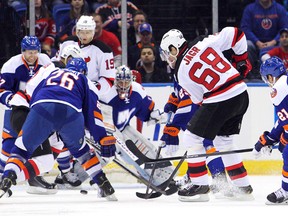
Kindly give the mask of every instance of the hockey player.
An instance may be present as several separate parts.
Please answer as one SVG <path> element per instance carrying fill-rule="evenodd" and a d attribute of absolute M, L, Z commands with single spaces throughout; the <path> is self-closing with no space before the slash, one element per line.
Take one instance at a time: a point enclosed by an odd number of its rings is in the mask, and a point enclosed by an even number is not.
<path fill-rule="evenodd" d="M 107 93 L 113 84 L 115 76 L 114 57 L 111 49 L 107 45 L 102 42 L 98 40 L 93 40 L 96 25 L 94 20 L 92 16 L 82 15 L 79 19 L 76 24 L 76 36 L 72 36 L 67 38 L 60 46 L 58 53 L 55 58 L 51 59 L 59 61 L 61 57 L 63 57 L 65 49 L 68 45 L 74 45 L 79 46 L 81 50 L 82 56 L 87 63 L 88 71 L 87 77 L 92 81 L 93 81 L 99 90 L 99 96 Z M 80 185 L 80 183 L 75 175 L 72 174 L 71 169 L 71 154 L 67 150 L 67 148 L 65 148 L 58 157 L 57 161 L 61 170 L 62 168 L 61 175 L 57 176 L 55 181 L 57 184 L 68 183 L 68 185 L 75 187 Z M 63 178 L 63 177 L 66 172 L 67 176 Z"/>
<path fill-rule="evenodd" d="M 17 137 L 17 128 L 21 127 L 22 118 L 17 118 L 14 125 L 10 123 L 10 119 L 12 116 L 12 111 L 11 106 L 9 103 L 11 99 L 17 91 L 21 90 L 25 90 L 25 87 L 28 80 L 43 66 L 51 63 L 51 61 L 47 55 L 40 53 L 41 49 L 41 45 L 39 41 L 36 36 L 25 36 L 21 42 L 21 49 L 22 53 L 15 56 L 9 59 L 3 66 L 1 70 L 0 97 L 0 102 L 7 107 L 4 114 L 4 121 L 2 137 L 2 149 L 0 157 L 0 173 L 3 174 L 3 169 L 7 160 L 10 155 L 11 150 L 14 145 L 15 141 Z M 55 185 L 51 184 L 47 182 L 40 176 L 31 179 L 28 182 L 30 186 L 34 186 L 35 184 L 40 185 L 49 189 L 51 193 L 55 193 Z M 41 153 L 41 148 L 39 148 L 34 152 L 33 156 L 37 157 L 40 151 Z M 43 143 L 43 148 L 48 144 Z M 51 152 L 50 147 L 47 151 Z"/>
<path fill-rule="evenodd" d="M 26 87 L 27 94 L 32 96 L 30 103 L 31 108 L 28 116 L 16 141 L 9 158 L 5 166 L 2 181 L 0 185 L 1 197 L 8 191 L 11 186 L 30 177 L 24 164 L 39 145 L 41 143 L 55 131 L 57 131 L 73 156 L 77 158 L 86 171 L 103 192 L 103 196 L 110 200 L 117 200 L 114 194 L 114 190 L 102 170 L 98 159 L 94 153 L 90 152 L 90 148 L 84 141 L 85 132 L 84 127 L 88 129 L 95 141 L 100 143 L 101 147 L 101 156 L 109 158 L 115 155 L 115 138 L 112 136 L 107 136 L 102 120 L 102 115 L 100 110 L 97 105 L 98 97 L 98 90 L 92 82 L 86 78 L 84 74 L 80 73 L 80 68 L 87 64 L 80 58 L 75 58 L 69 62 L 66 69 L 49 68 L 40 71 L 29 82 Z"/>
<path fill-rule="evenodd" d="M 211 35 L 198 43 L 189 45 L 179 30 L 173 29 L 163 35 L 160 46 L 164 53 L 168 64 L 175 69 L 175 74 L 176 80 L 188 93 L 193 103 L 201 105 L 188 123 L 182 141 L 185 148 L 192 154 L 197 154 L 206 153 L 203 144 L 203 139 L 213 140 L 217 151 L 230 150 L 234 148 L 232 135 L 239 133 L 243 116 L 248 108 L 249 100 L 247 90 L 247 86 L 244 82 L 243 79 L 251 69 L 247 53 L 247 42 L 244 34 L 240 29 L 231 27 L 225 27 L 219 34 Z M 180 201 L 209 201 L 209 188 L 208 175 L 205 158 L 192 158 L 187 160 L 188 164 L 193 168 L 193 173 L 190 177 L 190 182 L 185 185 L 178 193 Z M 243 165 L 241 157 L 236 155 L 223 155 L 222 159 L 227 171 L 234 175 L 232 181 L 234 186 L 233 191 L 238 193 L 240 199 L 252 199 L 252 188 L 249 182 L 246 170 Z M 235 52 L 233 57 L 236 68 L 225 58 L 222 52 L 231 48 Z"/>
<path fill-rule="evenodd" d="M 61 159 L 64 156 L 60 153 L 55 151 L 56 147 L 51 149 L 49 142 L 53 142 L 53 146 L 54 145 L 62 146 L 63 144 L 57 134 L 53 134 L 44 143 L 33 155 L 32 158 L 27 161 L 28 172 L 34 172 L 38 175 L 34 170 L 39 170 L 39 173 L 43 173 L 50 172 L 53 167 L 55 162 L 54 160 L 56 157 Z M 9 103 L 12 108 L 11 119 L 11 124 L 17 135 L 20 131 L 29 112 L 29 99 L 26 95 L 24 91 L 18 91 L 13 97 Z M 45 179 L 41 176 L 34 176 L 36 177 L 28 179 L 29 185 L 26 192 L 33 194 L 52 194 L 57 192 L 56 184 L 51 184 L 45 181 Z M 65 68 L 68 60 L 74 57 L 81 57 L 81 51 L 78 45 L 71 44 L 71 45 L 66 46 L 62 53 L 61 60 L 59 61 L 55 61 L 47 67 L 54 68 L 54 65 L 61 68 Z M 66 174 L 66 178 L 68 183 L 73 184 L 78 181 L 78 185 L 80 184 L 76 174 L 70 172 Z M 69 166 L 70 165 L 70 161 L 68 161 Z M 28 164 L 34 164 L 32 166 Z M 61 172 L 61 167 L 59 167 L 59 168 Z"/>
<path fill-rule="evenodd" d="M 178 151 L 179 145 L 179 140 L 178 135 L 180 130 L 185 131 L 187 124 L 194 114 L 199 107 L 199 105 L 193 104 L 188 94 L 178 83 L 174 81 L 174 91 L 170 95 L 168 100 L 164 107 L 164 113 L 173 113 L 172 120 L 165 125 L 163 133 L 161 140 L 167 143 L 166 152 L 167 155 L 172 155 Z M 224 165 L 220 156 L 215 156 L 213 157 L 209 157 L 206 159 L 206 163 L 211 174 L 213 181 L 211 186 L 210 184 L 210 188 L 216 198 L 220 198 L 233 195 L 228 191 L 229 187 L 227 179 Z M 193 174 L 193 167 L 188 165 L 186 176 L 185 174 L 183 178 L 176 181 L 176 185 L 180 188 L 186 184 L 190 181 L 190 173 Z M 207 154 L 210 153 L 216 152 L 214 145 L 212 140 L 204 139 L 203 141 L 203 145 L 205 148 Z"/>
<path fill-rule="evenodd" d="M 99 101 L 112 107 L 112 122 L 118 130 L 117 136 L 125 143 L 126 140 L 131 139 L 144 155 L 156 158 L 157 147 L 152 144 L 140 133 L 137 130 L 130 126 L 130 122 L 133 117 L 135 117 L 148 124 L 163 123 L 167 121 L 167 115 L 161 110 L 155 108 L 155 104 L 152 98 L 149 96 L 141 85 L 133 80 L 132 72 L 127 66 L 124 65 L 117 67 L 115 82 L 109 93 L 101 97 Z M 151 171 L 151 167 L 145 165 L 144 170 L 135 162 L 138 158 L 133 155 L 129 155 L 129 151 L 125 151 L 125 146 L 116 145 L 117 151 L 122 159 L 127 163 L 133 165 L 142 176 L 149 179 L 149 175 Z M 156 169 L 155 174 L 155 184 L 158 185 L 166 181 L 173 170 L 172 164 L 169 162 L 164 169 Z M 105 122 L 105 115 L 104 120 Z"/>
<path fill-rule="evenodd" d="M 92 81 L 96 83 L 99 90 L 100 95 L 107 93 L 113 84 L 115 78 L 115 74 L 114 59 L 113 54 L 111 50 L 107 45 L 102 42 L 97 40 L 93 40 L 96 25 L 94 20 L 92 16 L 82 15 L 76 24 L 76 36 L 72 36 L 67 38 L 60 46 L 58 53 L 55 58 L 52 58 L 52 60 L 59 60 L 62 55 L 63 50 L 66 46 L 70 44 L 74 44 L 79 45 L 88 68 L 88 72 L 87 77 Z"/>
<path fill-rule="evenodd" d="M 286 110 L 288 106 L 286 101 L 288 96 L 287 89 L 287 72 L 284 65 L 283 61 L 275 56 L 268 59 L 261 65 L 260 70 L 261 75 L 264 82 L 268 84 L 271 89 L 270 96 L 276 112 L 278 116 L 278 118 L 273 128 L 269 131 L 265 131 L 260 137 L 253 150 L 253 152 L 257 158 L 262 154 L 266 154 L 270 155 L 273 146 L 279 142 L 279 146 L 278 149 L 282 154 L 284 164 L 282 170 L 282 183 L 281 188 L 267 196 L 267 200 L 266 204 L 288 204 L 288 165 L 287 167 L 288 159 L 288 150 L 287 146 L 288 140 L 288 132 L 287 127 L 288 123 Z"/>
<path fill-rule="evenodd" d="M 83 58 L 83 55 L 81 50 L 78 44 L 69 44 L 71 45 L 67 45 L 63 50 L 60 57 L 60 58 L 61 59 L 56 61 L 54 58 L 53 64 L 57 67 L 61 68 L 65 68 L 67 64 L 68 61 L 73 58 Z"/>

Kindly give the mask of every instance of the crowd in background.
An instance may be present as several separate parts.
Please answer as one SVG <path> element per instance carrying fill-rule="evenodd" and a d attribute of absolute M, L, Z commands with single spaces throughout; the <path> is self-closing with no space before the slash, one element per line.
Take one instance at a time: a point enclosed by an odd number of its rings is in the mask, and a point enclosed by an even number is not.
<path fill-rule="evenodd" d="M 121 0 L 35 0 L 35 34 L 41 42 L 42 52 L 47 54 L 51 58 L 56 55 L 60 43 L 70 36 L 75 35 L 75 26 L 77 21 L 81 15 L 92 15 L 96 23 L 96 29 L 95 40 L 101 40 L 109 46 L 112 50 L 116 61 L 121 62 Z M 248 43 L 248 53 L 253 69 L 249 75 L 248 80 L 261 80 L 259 72 L 259 66 L 261 62 L 274 55 L 278 55 L 285 63 L 288 58 L 288 31 L 282 30 L 288 27 L 287 11 L 286 8 L 287 2 L 284 0 L 280 1 L 272 0 L 238 0 L 242 2 L 241 15 L 241 20 L 238 25 L 245 33 Z M 152 82 L 156 83 L 167 82 L 172 82 L 173 71 L 166 63 L 161 60 L 159 46 L 159 41 L 154 39 L 162 36 L 153 34 L 161 34 L 157 31 L 161 21 L 159 18 L 159 24 L 150 23 L 149 18 L 150 11 L 146 11 L 138 6 L 140 1 L 127 1 L 128 66 L 133 70 L 137 70 L 141 73 L 143 82 Z M 2 44 L 0 52 L 0 68 L 12 56 L 20 53 L 20 41 L 25 35 L 29 35 L 29 0 L 1 0 L 0 7 L 0 22 L 1 28 L 4 33 L 0 34 L 0 43 Z M 205 22 L 205 13 L 198 21 L 198 26 L 195 30 L 196 36 L 201 35 L 206 36 L 211 33 Z M 176 3 L 180 5 L 185 3 L 189 5 L 193 3 L 184 0 Z M 278 51 L 269 51 L 274 48 L 278 49 Z M 185 38 L 188 40 L 193 40 L 193 38 Z M 228 0 L 233 4 L 234 0 Z M 177 14 L 170 15 L 176 16 Z"/>

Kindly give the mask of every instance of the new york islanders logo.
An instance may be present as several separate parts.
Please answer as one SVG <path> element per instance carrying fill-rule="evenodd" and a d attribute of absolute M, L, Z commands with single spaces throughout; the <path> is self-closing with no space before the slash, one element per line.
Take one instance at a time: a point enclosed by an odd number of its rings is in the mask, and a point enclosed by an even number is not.
<path fill-rule="evenodd" d="M 272 89 L 270 93 L 271 97 L 272 98 L 276 97 L 277 93 L 277 90 L 273 88 Z"/>
<path fill-rule="evenodd" d="M 264 27 L 262 28 L 266 30 L 271 28 L 272 27 L 272 23 L 271 19 L 267 18 L 264 18 L 261 23 L 261 26 Z"/>

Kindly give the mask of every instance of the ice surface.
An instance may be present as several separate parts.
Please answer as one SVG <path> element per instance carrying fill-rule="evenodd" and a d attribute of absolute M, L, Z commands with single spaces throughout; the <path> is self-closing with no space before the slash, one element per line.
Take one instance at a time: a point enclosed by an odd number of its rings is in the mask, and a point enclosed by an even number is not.
<path fill-rule="evenodd" d="M 88 190 L 88 194 L 84 195 L 80 194 L 80 189 L 76 190 L 59 190 L 57 194 L 53 195 L 35 195 L 27 194 L 25 190 L 26 186 L 22 185 L 12 187 L 13 194 L 10 198 L 4 197 L 0 200 L 0 216 L 6 216 L 27 215 L 32 216 L 36 215 L 47 216 L 54 216 L 58 215 L 69 216 L 114 216 L 118 215 L 133 216 L 143 215 L 148 216 L 166 216 L 170 215 L 177 216 L 192 215 L 198 216 L 208 215 L 212 216 L 233 215 L 267 215 L 272 216 L 278 213 L 284 213 L 288 206 L 283 205 L 273 206 L 269 206 L 265 205 L 267 195 L 281 187 L 281 176 L 250 176 L 250 182 L 254 189 L 253 194 L 256 200 L 250 201 L 234 201 L 226 199 L 216 199 L 210 193 L 210 201 L 200 203 L 182 202 L 178 201 L 178 195 L 174 194 L 170 196 L 162 196 L 156 199 L 150 200 L 143 200 L 135 196 L 136 191 L 145 193 L 146 189 L 143 185 L 137 184 L 113 184 L 116 190 L 117 202 L 109 202 L 102 198 L 97 198 L 97 191 L 93 190 L 89 185 L 84 184 L 82 188 Z"/>

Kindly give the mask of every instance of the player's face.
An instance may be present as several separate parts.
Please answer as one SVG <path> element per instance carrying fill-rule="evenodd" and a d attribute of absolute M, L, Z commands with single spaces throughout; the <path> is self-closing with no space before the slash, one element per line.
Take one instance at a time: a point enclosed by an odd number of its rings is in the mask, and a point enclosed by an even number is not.
<path fill-rule="evenodd" d="M 95 30 L 79 30 L 77 35 L 82 44 L 87 44 L 91 42 L 94 36 Z"/>
<path fill-rule="evenodd" d="M 22 52 L 24 58 L 29 65 L 33 65 L 36 61 L 38 57 L 39 52 L 37 51 L 39 50 L 24 50 L 26 51 Z"/>
<path fill-rule="evenodd" d="M 170 51 L 167 61 L 169 65 L 171 68 L 175 68 L 175 66 L 177 58 L 178 52 L 176 48 L 172 46 L 170 49 Z"/>
<path fill-rule="evenodd" d="M 123 100 L 124 99 L 128 96 L 129 88 L 130 90 L 131 81 L 129 80 L 130 81 L 126 80 L 117 80 L 117 88 L 118 94 L 120 98 L 121 99 Z"/>

